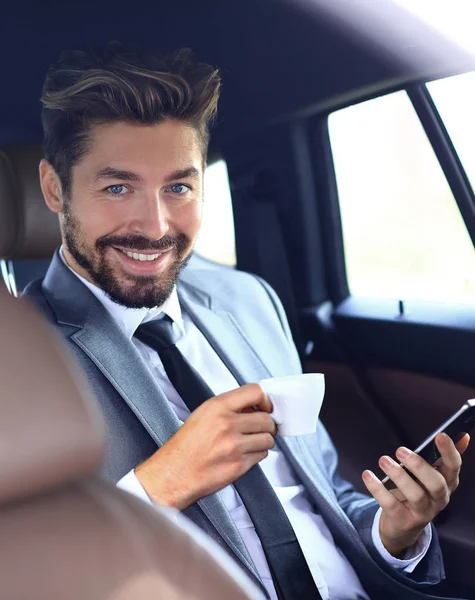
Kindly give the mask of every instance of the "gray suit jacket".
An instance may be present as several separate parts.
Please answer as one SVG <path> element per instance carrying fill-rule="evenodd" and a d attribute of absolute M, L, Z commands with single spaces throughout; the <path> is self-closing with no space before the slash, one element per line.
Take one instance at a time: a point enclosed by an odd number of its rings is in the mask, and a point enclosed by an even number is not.
<path fill-rule="evenodd" d="M 167 399 L 134 347 L 114 322 L 105 308 L 64 265 L 56 252 L 45 278 L 29 285 L 24 292 L 55 326 L 92 386 L 105 416 L 109 431 L 107 453 L 102 474 L 115 482 L 149 456 L 178 430 L 180 424 Z M 301 368 L 282 307 L 275 293 L 265 282 L 251 275 L 226 268 L 194 265 L 192 260 L 181 276 L 178 291 L 181 306 L 192 318 L 240 384 L 255 382 L 265 378 L 301 373 Z M 410 576 L 397 572 L 386 564 L 372 544 L 371 527 L 377 505 L 372 499 L 355 491 L 349 483 L 341 479 L 337 472 L 337 454 L 323 425 L 319 424 L 316 435 L 291 438 L 277 438 L 280 447 L 297 472 L 340 547 L 355 569 L 372 600 L 413 600 L 436 597 L 426 593 L 428 587 L 444 578 L 443 565 L 436 533 L 427 556 Z M 246 547 L 219 496 L 215 494 L 202 499 L 184 512 L 231 554 L 249 575 L 264 589 Z"/>

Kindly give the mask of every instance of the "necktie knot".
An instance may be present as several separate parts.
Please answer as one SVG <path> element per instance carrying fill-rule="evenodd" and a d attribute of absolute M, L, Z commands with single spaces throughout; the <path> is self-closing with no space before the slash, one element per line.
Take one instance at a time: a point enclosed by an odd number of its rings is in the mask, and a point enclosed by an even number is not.
<path fill-rule="evenodd" d="M 191 411 L 195 410 L 200 404 L 214 396 L 213 392 L 195 369 L 185 358 L 177 347 L 176 342 L 180 336 L 173 331 L 173 320 L 166 314 L 163 318 L 139 326 L 134 335 L 142 342 L 157 352 L 167 376 L 179 395 Z"/>
<path fill-rule="evenodd" d="M 163 318 L 140 325 L 136 330 L 135 335 L 139 340 L 152 347 L 159 345 L 161 350 L 176 344 L 179 336 L 173 329 L 173 320 L 168 315 L 164 315 Z"/>

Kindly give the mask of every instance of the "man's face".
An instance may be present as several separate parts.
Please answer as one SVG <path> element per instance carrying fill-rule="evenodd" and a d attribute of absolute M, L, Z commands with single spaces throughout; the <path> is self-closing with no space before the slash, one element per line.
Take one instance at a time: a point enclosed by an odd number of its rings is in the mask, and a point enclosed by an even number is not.
<path fill-rule="evenodd" d="M 96 125 L 91 132 L 91 143 L 88 152 L 72 170 L 71 192 L 63 207 L 61 222 L 65 258 L 77 272 L 103 289 L 115 301 L 131 308 L 152 307 L 162 304 L 171 293 L 181 271 L 190 257 L 202 218 L 203 158 L 196 130 L 181 122 L 169 120 L 156 125 L 146 126 L 123 123 Z"/>

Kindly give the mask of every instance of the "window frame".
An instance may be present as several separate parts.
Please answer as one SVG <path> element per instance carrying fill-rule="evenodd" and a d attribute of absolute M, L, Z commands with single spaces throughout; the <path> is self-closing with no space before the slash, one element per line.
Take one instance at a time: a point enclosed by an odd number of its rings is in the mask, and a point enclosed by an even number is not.
<path fill-rule="evenodd" d="M 332 110 L 312 118 L 311 123 L 314 168 L 317 175 L 318 186 L 315 192 L 315 198 L 321 218 L 321 228 L 326 256 L 326 276 L 329 293 L 329 299 L 335 307 L 351 296 L 347 276 L 341 215 L 334 160 L 331 145 L 328 121 L 331 114 L 346 107 L 364 102 L 404 90 L 412 104 L 450 187 L 473 245 L 475 249 L 475 194 L 440 114 L 426 86 L 428 79 L 420 82 L 388 90 L 383 94 L 366 97 L 355 102 L 333 107 Z"/>
<path fill-rule="evenodd" d="M 452 192 L 466 226 L 473 245 L 475 246 L 475 196 L 467 174 L 459 158 L 455 147 L 439 112 L 424 82 L 424 85 L 410 86 L 406 90 L 439 162 Z"/>

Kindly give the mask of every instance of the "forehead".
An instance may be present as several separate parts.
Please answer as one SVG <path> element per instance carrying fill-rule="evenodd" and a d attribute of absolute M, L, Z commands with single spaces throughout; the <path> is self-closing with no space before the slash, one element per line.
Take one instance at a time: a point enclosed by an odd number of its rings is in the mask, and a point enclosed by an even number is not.
<path fill-rule="evenodd" d="M 98 170 L 108 167 L 127 170 L 136 172 L 145 178 L 165 176 L 169 172 L 194 166 L 201 171 L 203 159 L 198 132 L 192 127 L 182 122 L 172 120 L 168 120 L 158 124 L 150 125 L 139 125 L 121 122 L 110 124 L 102 124 L 93 126 L 90 132 L 88 150 L 76 166 L 78 170 L 87 171 L 92 178 Z"/>

